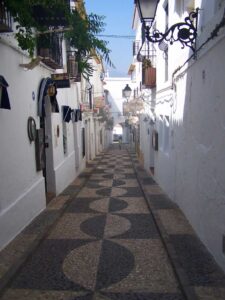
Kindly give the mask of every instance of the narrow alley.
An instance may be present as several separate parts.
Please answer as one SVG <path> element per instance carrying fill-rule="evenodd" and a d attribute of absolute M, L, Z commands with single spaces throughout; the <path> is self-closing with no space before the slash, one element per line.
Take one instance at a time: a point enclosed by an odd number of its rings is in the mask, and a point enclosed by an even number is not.
<path fill-rule="evenodd" d="M 57 197 L 52 200 L 45 211 L 27 227 L 0 254 L 0 271 L 2 279 L 0 285 L 2 292 L 0 298 L 5 300 L 18 299 L 28 300 L 45 299 L 77 299 L 82 300 L 136 299 L 167 300 L 196 299 L 213 300 L 225 299 L 225 276 L 197 237 L 182 213 L 174 203 L 167 197 L 156 183 L 139 164 L 135 153 L 127 146 L 123 145 L 120 151 L 118 144 L 113 144 L 108 150 L 101 154 L 92 162 L 88 166 L 82 174 Z"/>

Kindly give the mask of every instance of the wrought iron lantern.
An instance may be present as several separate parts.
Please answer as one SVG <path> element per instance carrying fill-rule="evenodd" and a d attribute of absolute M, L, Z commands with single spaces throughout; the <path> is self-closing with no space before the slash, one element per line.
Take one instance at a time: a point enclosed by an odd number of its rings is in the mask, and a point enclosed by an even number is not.
<path fill-rule="evenodd" d="M 152 24 L 154 20 L 159 0 L 135 0 L 135 3 L 138 10 L 139 16 L 144 28 L 146 38 L 149 42 L 154 43 L 162 43 L 163 41 L 172 44 L 178 41 L 182 44 L 182 49 L 186 46 L 192 49 L 193 52 L 195 52 L 195 42 L 197 35 L 197 27 L 199 7 L 194 11 L 190 12 L 189 16 L 185 18 L 183 22 L 180 22 L 173 25 L 163 33 L 154 28 L 151 34 L 150 31 Z M 193 21 L 196 20 L 196 22 Z"/>
<path fill-rule="evenodd" d="M 132 90 L 128 84 L 127 83 L 125 87 L 122 91 L 122 96 L 127 99 L 127 103 L 129 98 L 130 98 Z"/>

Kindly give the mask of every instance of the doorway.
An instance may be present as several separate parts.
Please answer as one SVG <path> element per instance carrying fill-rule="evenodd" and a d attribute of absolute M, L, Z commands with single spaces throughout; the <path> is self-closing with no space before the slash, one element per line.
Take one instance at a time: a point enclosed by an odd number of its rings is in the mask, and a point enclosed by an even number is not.
<path fill-rule="evenodd" d="M 44 143 L 43 152 L 43 163 L 42 170 L 45 183 L 46 200 L 47 204 L 56 194 L 56 187 L 54 170 L 53 151 L 52 123 L 52 113 L 54 112 L 59 113 L 59 108 L 56 97 L 57 92 L 55 82 L 50 78 L 43 78 L 40 83 L 38 95 L 38 114 L 40 118 L 40 128 L 43 129 L 43 145 Z"/>
<path fill-rule="evenodd" d="M 123 138 L 123 129 L 121 125 L 120 124 L 116 124 L 113 128 L 113 141 L 114 143 L 118 143 L 120 139 L 121 141 Z"/>
<path fill-rule="evenodd" d="M 44 117 L 45 116 L 40 117 L 40 126 L 43 130 L 44 136 L 44 153 L 43 157 L 44 159 L 43 176 L 45 181 L 46 201 L 47 204 L 54 198 L 56 193 L 54 169 L 53 158 L 53 153 L 52 132 L 52 128 L 51 109 L 51 105 L 50 101 L 49 96 L 45 96 L 45 106 L 46 116 Z"/>

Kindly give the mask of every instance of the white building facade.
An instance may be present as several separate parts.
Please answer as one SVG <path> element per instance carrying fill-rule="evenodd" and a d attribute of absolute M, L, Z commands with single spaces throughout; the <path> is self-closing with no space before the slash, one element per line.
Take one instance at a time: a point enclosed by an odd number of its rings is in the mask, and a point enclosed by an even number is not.
<path fill-rule="evenodd" d="M 223 81 L 225 74 L 225 63 L 224 59 L 225 47 L 224 13 L 225 1 L 181 1 L 170 0 L 166 1 L 159 1 L 153 26 L 162 32 L 174 24 L 183 21 L 190 12 L 200 8 L 198 15 L 198 34 L 195 47 L 195 56 L 189 47 L 182 48 L 181 43 L 177 42 L 167 47 L 162 52 L 155 43 L 156 55 L 156 87 L 144 89 L 138 95 L 148 102 L 149 109 L 140 118 L 141 151 L 143 152 L 143 162 L 145 167 L 153 176 L 170 198 L 178 204 L 203 242 L 220 265 L 225 271 L 225 256 L 224 252 L 225 238 L 225 185 L 224 181 L 225 175 L 225 169 L 223 163 L 225 159 L 224 119 L 225 111 L 225 87 Z M 140 22 L 136 19 L 136 40 L 140 40 Z M 142 74 L 137 72 L 136 76 L 137 86 L 142 80 Z M 137 61 L 136 55 L 133 63 L 137 62 L 136 70 L 141 63 Z M 149 142 L 147 146 L 143 142 L 147 136 Z"/>
<path fill-rule="evenodd" d="M 32 65 L 27 54 L 19 48 L 11 33 L 1 34 L 0 47 L 0 145 L 0 249 L 4 248 L 7 244 L 45 208 L 49 200 L 58 195 L 74 180 L 85 167 L 87 162 L 95 158 L 107 145 L 105 141 L 105 124 L 97 122 L 93 115 L 93 104 L 89 109 L 89 113 L 82 111 L 85 103 L 94 100 L 93 96 L 85 93 L 88 82 L 82 77 L 77 79 L 74 73 L 72 78 L 64 77 L 68 72 L 68 59 L 65 42 L 62 40 L 62 66 L 53 66 L 42 60 Z M 99 78 L 103 71 L 102 64 L 96 64 L 91 82 L 93 89 L 103 93 L 103 81 Z M 99 136 L 101 130 L 102 140 L 94 138 Z M 55 76 L 59 76 L 60 80 L 56 80 Z"/>

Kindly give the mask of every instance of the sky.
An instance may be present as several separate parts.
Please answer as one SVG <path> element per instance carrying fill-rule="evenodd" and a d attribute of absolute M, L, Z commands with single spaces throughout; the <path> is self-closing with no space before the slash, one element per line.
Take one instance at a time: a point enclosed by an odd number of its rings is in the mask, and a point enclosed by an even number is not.
<path fill-rule="evenodd" d="M 105 35 L 134 36 L 135 34 L 132 28 L 132 24 L 134 7 L 134 0 L 84 0 L 85 4 L 86 10 L 88 14 L 93 13 L 101 16 L 105 16 L 104 23 L 106 23 L 104 32 L 101 34 Z M 107 46 L 111 51 L 110 58 L 116 68 L 113 69 L 105 65 L 106 70 L 109 70 L 109 77 L 128 77 L 128 71 L 129 67 L 132 62 L 132 43 L 134 39 L 119 38 L 99 37 L 109 42 Z"/>

